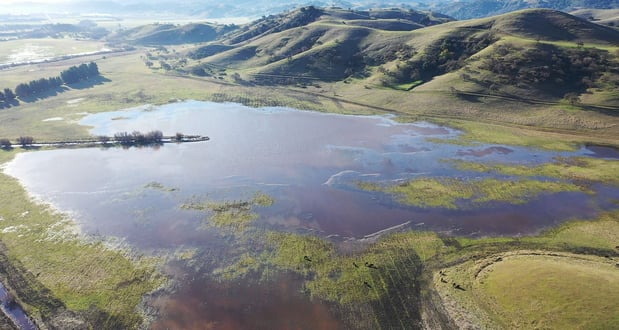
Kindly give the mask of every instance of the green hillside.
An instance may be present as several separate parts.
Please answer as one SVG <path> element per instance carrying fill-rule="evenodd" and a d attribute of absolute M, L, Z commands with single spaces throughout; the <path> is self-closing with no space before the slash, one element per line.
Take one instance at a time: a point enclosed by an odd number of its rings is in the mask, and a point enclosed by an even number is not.
<path fill-rule="evenodd" d="M 265 20 L 251 24 L 212 44 L 199 49 L 202 65 L 214 65 L 236 70 L 245 81 L 264 85 L 309 84 L 319 81 L 330 82 L 354 79 L 365 85 L 408 90 L 415 89 L 425 90 L 435 88 L 485 94 L 498 94 L 514 98 L 577 102 L 586 99 L 600 105 L 615 107 L 619 105 L 615 92 L 619 81 L 617 44 L 619 40 L 619 31 L 561 12 L 541 9 L 527 10 L 484 19 L 451 22 L 415 29 L 425 18 L 406 16 L 408 12 L 391 10 L 373 14 L 370 20 L 344 10 L 336 11 L 319 10 L 314 8 L 297 11 L 278 18 L 280 25 L 264 32 Z"/>
<path fill-rule="evenodd" d="M 215 40 L 221 36 L 226 32 L 234 28 L 234 26 L 230 26 L 202 23 L 182 25 L 168 24 L 160 24 L 156 23 L 138 27 L 115 33 L 107 38 L 111 41 L 119 41 L 132 43 L 142 45 L 169 45 L 206 42 Z"/>

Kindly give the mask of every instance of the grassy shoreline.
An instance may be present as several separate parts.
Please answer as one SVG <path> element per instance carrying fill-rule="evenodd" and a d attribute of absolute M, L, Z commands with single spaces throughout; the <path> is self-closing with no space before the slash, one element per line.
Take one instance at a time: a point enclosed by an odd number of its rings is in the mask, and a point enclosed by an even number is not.
<path fill-rule="evenodd" d="M 0 209 L 0 240 L 2 244 L 0 263 L 2 270 L 0 274 L 4 284 L 15 292 L 21 305 L 43 327 L 55 325 L 62 327 L 76 322 L 85 326 L 106 327 L 136 328 L 144 321 L 137 308 L 144 295 L 157 289 L 166 281 L 157 270 L 160 261 L 150 258 L 134 258 L 125 251 L 107 247 L 103 242 L 89 241 L 76 232 L 70 219 L 46 205 L 33 201 L 16 179 L 0 173 L 0 191 L 4 199 Z M 9 161 L 18 151 L 0 153 L 0 164 Z"/>
<path fill-rule="evenodd" d="M 396 91 L 360 85 L 363 81 L 346 83 L 324 83 L 303 88 L 292 86 L 285 87 L 246 85 L 237 84 L 229 78 L 219 79 L 177 75 L 149 69 L 143 64 L 140 51 L 103 57 L 97 56 L 82 58 L 80 62 L 95 61 L 99 66 L 103 80 L 99 82 L 85 82 L 71 86 L 60 94 L 45 95 L 17 106 L 0 110 L 0 121 L 12 124 L 0 126 L 0 137 L 13 139 L 21 135 L 31 135 L 38 139 L 51 140 L 88 137 L 87 127 L 76 125 L 77 121 L 88 113 L 112 111 L 150 104 L 157 105 L 189 99 L 219 102 L 235 102 L 254 107 L 281 106 L 307 110 L 351 114 L 395 114 L 405 121 L 426 120 L 453 127 L 464 131 L 461 141 L 468 143 L 479 142 L 529 146 L 557 150 L 573 150 L 575 146 L 589 143 L 619 146 L 619 121 L 616 117 L 583 109 L 567 110 L 560 106 L 542 106 L 513 101 L 484 100 L 475 104 L 458 99 L 447 91 Z M 56 71 L 64 65 L 75 65 L 77 60 L 69 60 L 61 63 L 33 65 L 5 70 L 1 74 L 9 80 L 38 79 L 33 74 L 48 67 Z"/>
<path fill-rule="evenodd" d="M 582 325 L 619 326 L 619 320 L 606 310 L 615 306 L 614 296 L 607 291 L 596 294 L 594 299 L 583 300 L 584 307 L 578 304 L 565 306 L 562 299 L 567 297 L 572 301 L 577 300 L 582 291 L 596 288 L 598 276 L 619 286 L 619 273 L 614 269 L 619 258 L 619 248 L 615 246 L 619 238 L 619 210 L 603 214 L 593 221 L 572 221 L 533 236 L 517 237 L 490 237 L 473 239 L 464 237 L 449 237 L 433 232 L 403 231 L 382 236 L 375 242 L 359 242 L 364 248 L 351 253 L 339 243 L 309 234 L 276 232 L 248 227 L 246 231 L 233 233 L 237 240 L 252 242 L 255 249 L 238 251 L 238 256 L 215 270 L 212 274 L 221 281 L 237 281 L 248 277 L 264 281 L 272 277 L 273 272 L 293 272 L 304 279 L 303 292 L 313 299 L 323 300 L 335 305 L 351 327 L 397 327 L 421 320 L 427 327 L 509 327 L 530 328 L 530 323 L 521 323 L 517 314 L 509 314 L 497 309 L 497 299 L 501 300 L 502 285 L 545 274 L 552 276 L 552 281 L 566 293 L 556 296 L 544 294 L 545 286 L 523 286 L 514 291 L 520 301 L 528 301 L 534 297 L 542 307 L 546 304 L 569 311 L 559 313 L 553 318 L 535 317 L 534 310 L 529 310 L 528 321 L 552 328 L 570 323 L 572 315 L 578 315 Z M 515 263 L 521 255 L 535 266 L 529 274 Z M 257 216 L 250 208 L 238 211 L 249 218 Z M 588 307 L 601 309 L 586 315 L 577 310 L 589 311 Z M 504 264 L 507 268 L 501 272 L 491 270 Z M 583 271 L 589 280 L 579 281 Z M 521 272 L 512 272 L 509 267 L 516 267 Z M 356 314 L 360 307 L 365 311 L 362 315 Z M 498 301 L 510 308 L 509 302 Z"/>

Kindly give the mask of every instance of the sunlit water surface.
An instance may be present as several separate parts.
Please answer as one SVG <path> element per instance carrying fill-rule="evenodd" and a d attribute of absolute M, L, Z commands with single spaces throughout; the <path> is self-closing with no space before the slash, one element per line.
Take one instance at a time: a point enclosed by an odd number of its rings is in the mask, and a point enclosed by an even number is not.
<path fill-rule="evenodd" d="M 412 228 L 475 236 L 492 234 L 509 235 L 529 234 L 572 218 L 593 218 L 602 210 L 611 208 L 619 198 L 619 190 L 602 185 L 594 187 L 599 194 L 563 193 L 542 196 L 524 205 L 497 203 L 467 210 L 427 209 L 405 206 L 382 194 L 361 191 L 355 188 L 355 182 L 411 179 L 419 176 L 482 177 L 487 174 L 457 171 L 447 160 L 453 159 L 533 165 L 551 161 L 558 156 L 617 157 L 616 152 L 598 147 L 584 148 L 576 152 L 551 152 L 510 146 L 490 145 L 463 146 L 430 141 L 458 137 L 457 131 L 427 123 L 400 124 L 387 117 L 348 116 L 274 108 L 251 109 L 240 105 L 190 101 L 157 107 L 147 106 L 118 112 L 89 115 L 80 123 L 93 127 L 92 135 L 112 135 L 117 132 L 161 130 L 168 136 L 177 133 L 208 135 L 210 142 L 167 144 L 158 148 L 98 148 L 20 153 L 6 169 L 7 173 L 18 178 L 32 194 L 73 216 L 86 234 L 119 237 L 132 246 L 145 251 L 155 251 L 197 248 L 201 264 L 215 266 L 212 251 L 226 249 L 226 242 L 217 233 L 203 227 L 204 213 L 180 209 L 180 205 L 189 200 L 246 200 L 259 191 L 271 195 L 276 201 L 272 207 L 262 209 L 255 226 L 278 230 L 311 232 L 340 241 L 365 235 L 409 221 Z M 208 280 L 208 266 L 197 269 L 182 263 L 170 263 L 167 272 L 181 283 L 175 295 L 159 297 L 153 304 L 162 314 L 155 328 L 200 328 L 209 323 L 219 329 L 258 328 L 266 329 L 291 328 L 322 329 L 341 327 L 325 304 L 310 301 L 299 292 L 298 280 L 286 275 L 271 284 L 247 285 L 240 283 L 222 284 Z M 161 184 L 165 189 L 148 188 L 154 182 Z"/>

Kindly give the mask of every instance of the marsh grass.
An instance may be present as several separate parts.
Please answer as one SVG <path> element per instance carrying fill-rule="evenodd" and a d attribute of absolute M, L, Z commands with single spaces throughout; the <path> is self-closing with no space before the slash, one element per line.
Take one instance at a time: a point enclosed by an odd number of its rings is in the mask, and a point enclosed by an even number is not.
<path fill-rule="evenodd" d="M 470 180 L 458 178 L 420 178 L 397 185 L 385 186 L 372 183 L 357 183 L 362 190 L 384 192 L 395 196 L 398 201 L 403 204 L 426 208 L 440 208 L 454 209 L 472 207 L 476 207 L 493 202 L 504 202 L 514 204 L 524 204 L 539 195 L 551 193 L 587 191 L 571 183 L 548 181 L 541 181 L 528 179 L 506 180 L 491 178 L 476 180 Z"/>
<path fill-rule="evenodd" d="M 231 259 L 222 261 L 212 274 L 221 281 L 267 281 L 277 273 L 286 272 L 297 274 L 304 281 L 301 290 L 310 297 L 332 303 L 351 326 L 390 327 L 404 327 L 418 321 L 424 304 L 429 304 L 427 290 L 437 290 L 449 303 L 450 316 L 474 321 L 478 325 L 527 327 L 513 311 L 522 307 L 527 322 L 533 322 L 534 312 L 500 297 L 498 293 L 504 290 L 512 290 L 508 295 L 526 302 L 533 297 L 543 304 L 561 309 L 565 297 L 576 301 L 582 292 L 599 288 L 592 280 L 616 280 L 616 274 L 609 271 L 615 265 L 600 256 L 608 254 L 619 255 L 614 249 L 619 236 L 619 211 L 602 214 L 596 221 L 573 221 L 535 236 L 471 238 L 442 236 L 436 233 L 412 231 L 390 234 L 354 253 L 342 253 L 337 245 L 324 238 L 309 234 L 279 232 L 253 228 L 251 222 L 246 230 L 234 232 L 235 241 L 242 241 L 247 247 L 238 250 L 239 254 Z M 509 257 L 523 255 L 532 256 L 534 263 L 540 258 L 564 256 L 556 268 L 552 264 L 540 274 L 536 265 L 530 273 L 515 263 L 518 271 L 499 270 L 496 278 L 493 272 L 482 273 L 502 260 L 508 265 Z M 586 325 L 615 325 L 616 320 L 603 313 L 594 313 L 599 320 L 594 320 L 578 311 L 571 313 L 573 306 L 582 306 L 580 302 L 566 307 L 555 319 L 535 316 L 538 323 L 546 326 L 561 325 L 577 316 Z M 562 276 L 557 287 L 566 292 L 556 299 L 544 293 L 547 289 L 521 284 L 551 274 L 553 279 Z M 221 210 L 240 209 L 252 216 L 257 216 L 250 207 L 263 197 L 271 205 L 271 199 L 260 195 L 252 200 L 218 204 Z M 591 307 L 612 308 L 612 294 L 595 294 L 596 299 L 584 299 L 583 303 Z M 579 274 L 585 271 L 587 283 L 581 286 Z M 435 273 L 433 280 L 423 276 L 426 272 Z M 595 266 L 591 269 L 586 260 L 593 260 Z M 451 286 L 458 284 L 465 290 L 456 290 Z M 460 312 L 454 311 L 457 304 Z"/>
<path fill-rule="evenodd" d="M 254 211 L 256 207 L 267 207 L 272 205 L 274 201 L 270 196 L 260 192 L 256 192 L 251 200 L 247 201 L 242 200 L 238 201 L 225 201 L 221 202 L 207 201 L 203 201 L 196 197 L 184 203 L 179 207 L 184 210 L 191 210 L 208 212 L 208 216 L 205 220 L 204 225 L 208 227 L 213 227 L 237 234 L 244 232 L 252 222 L 259 218 L 258 214 Z"/>
<path fill-rule="evenodd" d="M 72 223 L 63 215 L 52 210 L 47 206 L 34 202 L 14 178 L 0 173 L 0 195 L 4 196 L 0 207 L 0 239 L 6 248 L 5 252 L 11 263 L 18 266 L 17 270 L 31 280 L 21 285 L 17 293 L 29 314 L 46 320 L 53 319 L 61 310 L 48 307 L 49 300 L 58 299 L 69 309 L 90 317 L 105 314 L 111 324 L 128 328 L 137 328 L 143 319 L 136 309 L 145 294 L 154 290 L 163 284 L 165 280 L 157 271 L 158 259 L 128 257 L 127 251 L 112 249 L 99 242 L 86 242 L 74 228 Z M 29 288 L 40 285 L 50 290 L 52 296 L 38 300 Z M 9 160 L 15 152 L 0 152 L 0 163 Z"/>
<path fill-rule="evenodd" d="M 178 188 L 170 187 L 168 187 L 163 184 L 159 182 L 154 181 L 145 185 L 144 188 L 149 189 L 151 189 L 164 192 L 171 192 L 178 191 Z"/>
<path fill-rule="evenodd" d="M 503 164 L 489 164 L 458 161 L 454 162 L 458 169 L 472 171 L 488 173 L 488 172 L 508 175 L 526 177 L 546 177 L 579 182 L 583 181 L 619 185 L 619 161 L 584 157 L 574 157 L 570 158 L 556 158 L 554 162 L 548 163 L 536 166 L 513 165 Z"/>

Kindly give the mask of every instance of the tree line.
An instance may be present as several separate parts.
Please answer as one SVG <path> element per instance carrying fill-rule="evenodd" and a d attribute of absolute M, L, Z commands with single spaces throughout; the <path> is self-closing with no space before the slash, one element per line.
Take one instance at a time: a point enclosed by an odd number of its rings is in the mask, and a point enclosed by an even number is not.
<path fill-rule="evenodd" d="M 132 133 L 124 132 L 115 133 L 113 137 L 105 136 L 98 136 L 97 141 L 104 145 L 108 144 L 110 142 L 120 144 L 124 146 L 137 145 L 155 145 L 163 143 L 164 136 L 162 132 L 158 130 L 156 130 L 145 133 L 134 131 Z M 34 145 L 35 141 L 33 137 L 29 136 L 20 136 L 15 140 L 16 144 L 22 147 L 29 147 Z M 0 149 L 4 149 L 7 150 L 12 148 L 13 144 L 10 139 L 4 138 L 0 138 Z M 184 138 L 184 134 L 178 132 L 172 139 L 178 142 L 182 142 Z M 77 141 L 64 141 L 61 143 L 77 143 Z M 81 144 L 85 141 L 79 141 Z"/>
<path fill-rule="evenodd" d="M 162 132 L 157 130 L 144 133 L 137 131 L 131 133 L 125 132 L 121 132 L 114 134 L 113 140 L 118 143 L 122 145 L 146 145 L 161 144 L 163 140 L 164 136 Z M 99 141 L 105 144 L 109 141 L 109 137 L 105 136 L 100 136 Z"/>
<path fill-rule="evenodd" d="M 23 148 L 34 147 L 42 147 L 49 146 L 53 147 L 74 146 L 87 146 L 100 145 L 104 146 L 116 145 L 120 145 L 124 147 L 137 146 L 157 146 L 167 142 L 189 142 L 208 141 L 209 137 L 197 135 L 186 135 L 179 132 L 172 136 L 165 137 L 160 130 L 155 130 L 145 133 L 134 131 L 130 133 L 126 132 L 120 132 L 116 133 L 112 136 L 108 136 L 104 135 L 91 138 L 81 139 L 70 139 L 61 141 L 49 142 L 35 142 L 34 138 L 30 136 L 21 136 L 15 139 L 15 145 L 19 145 Z M 0 138 L 0 149 L 7 150 L 11 150 L 14 144 L 8 138 Z"/>
<path fill-rule="evenodd" d="M 42 78 L 37 80 L 33 80 L 27 83 L 21 83 L 16 86 L 13 92 L 10 88 L 6 88 L 2 91 L 0 91 L 0 104 L 13 102 L 17 97 L 22 98 L 38 94 L 45 91 L 60 87 L 64 84 L 72 84 L 95 77 L 100 75 L 98 67 L 94 61 L 88 64 L 82 64 L 78 66 L 73 66 L 61 72 L 59 76 L 47 78 Z"/>
<path fill-rule="evenodd" d="M 18 144 L 25 148 L 25 147 L 32 146 L 35 142 L 33 137 L 29 136 L 21 136 L 16 139 L 17 144 Z M 12 144 L 10 140 L 5 138 L 0 138 L 0 149 L 4 149 L 7 150 L 12 148 Z"/>

